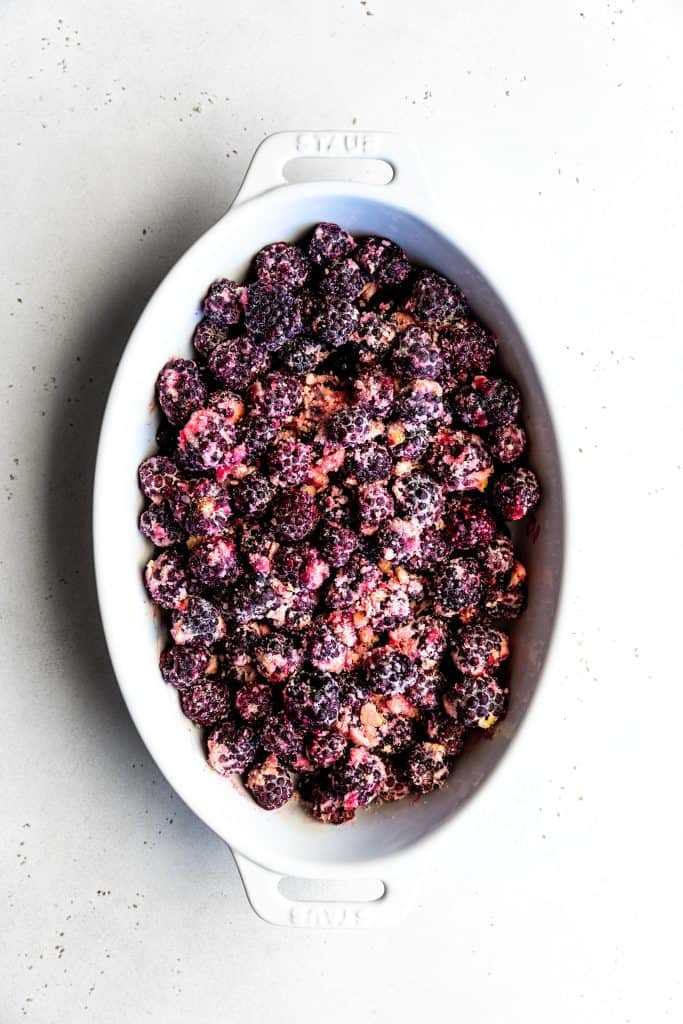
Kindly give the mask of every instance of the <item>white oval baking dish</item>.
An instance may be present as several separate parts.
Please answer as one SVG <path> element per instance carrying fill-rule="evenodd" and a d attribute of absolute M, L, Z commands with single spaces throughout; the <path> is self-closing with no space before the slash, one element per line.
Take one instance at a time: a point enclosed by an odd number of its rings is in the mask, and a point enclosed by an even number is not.
<path fill-rule="evenodd" d="M 257 150 L 239 193 L 228 213 L 182 257 L 151 298 L 125 349 L 111 389 L 100 436 L 94 491 L 94 544 L 98 597 L 111 660 L 129 711 L 149 751 L 172 786 L 202 820 L 231 846 L 253 909 L 270 923 L 342 927 L 395 922 L 409 909 L 426 849 L 452 832 L 465 805 L 499 763 L 525 717 L 545 663 L 559 603 L 565 536 L 561 465 L 553 423 L 537 366 L 540 354 L 524 334 L 518 316 L 472 255 L 472 247 L 433 220 L 426 182 L 415 150 L 403 137 L 388 133 L 288 132 L 268 137 Z M 157 659 L 164 641 L 141 581 L 150 548 L 136 527 L 142 502 L 137 483 L 137 464 L 153 451 L 157 420 L 152 389 L 159 369 L 170 356 L 190 356 L 192 334 L 208 283 L 222 275 L 240 279 L 257 249 L 273 240 L 295 240 L 319 220 L 337 221 L 355 233 L 389 236 L 404 247 L 412 259 L 437 269 L 458 282 L 476 312 L 501 338 L 504 363 L 522 387 L 533 465 L 543 485 L 544 499 L 519 539 L 530 577 L 530 605 L 514 630 L 510 712 L 490 742 L 480 742 L 464 755 L 446 788 L 424 799 L 370 808 L 342 827 L 325 826 L 310 819 L 295 803 L 274 814 L 259 809 L 239 784 L 215 774 L 206 763 L 199 730 L 182 716 L 175 690 L 162 684 Z M 331 181 L 287 184 L 282 173 L 287 161 L 301 155 L 383 159 L 393 167 L 394 179 L 386 186 Z M 283 876 L 313 879 L 375 878 L 384 882 L 384 896 L 372 902 L 323 903 L 289 900 L 279 889 Z"/>

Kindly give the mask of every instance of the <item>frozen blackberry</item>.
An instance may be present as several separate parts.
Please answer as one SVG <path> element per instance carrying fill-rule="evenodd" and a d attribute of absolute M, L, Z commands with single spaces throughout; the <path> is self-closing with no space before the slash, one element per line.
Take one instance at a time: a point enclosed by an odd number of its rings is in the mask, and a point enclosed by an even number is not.
<path fill-rule="evenodd" d="M 418 524 L 406 519 L 394 518 L 383 524 L 377 534 L 377 543 L 381 557 L 385 560 L 399 564 L 406 564 L 419 555 L 421 546 L 420 530 Z"/>
<path fill-rule="evenodd" d="M 389 424 L 386 431 L 386 442 L 390 449 L 393 458 L 398 461 L 416 461 L 421 459 L 428 450 L 431 438 L 426 425 L 421 423 L 410 423 L 397 421 Z"/>
<path fill-rule="evenodd" d="M 273 701 L 273 693 L 271 688 L 267 683 L 249 682 L 238 689 L 235 695 L 235 707 L 238 713 L 244 720 L 249 722 L 260 721 L 272 713 Z"/>
<path fill-rule="evenodd" d="M 295 546 L 281 545 L 276 553 L 273 564 L 273 569 L 278 579 L 296 588 L 302 587 L 308 590 L 316 591 L 321 587 L 330 575 L 330 569 L 327 563 L 321 556 L 319 551 L 312 544 L 300 543 Z"/>
<path fill-rule="evenodd" d="M 351 302 L 358 298 L 365 285 L 365 281 L 358 265 L 352 257 L 342 257 L 328 261 L 323 269 L 320 281 L 320 288 L 325 295 L 336 302 L 340 301 Z"/>
<path fill-rule="evenodd" d="M 264 576 L 248 576 L 244 575 L 234 584 L 230 597 L 230 607 L 232 615 L 238 624 L 245 624 L 253 620 L 264 619 L 278 607 L 279 601 L 278 595 L 270 581 Z"/>
<path fill-rule="evenodd" d="M 420 571 L 432 569 L 447 560 L 452 555 L 452 545 L 449 538 L 443 529 L 437 527 L 425 528 L 421 533 L 419 546 L 414 554 L 406 561 L 406 565 L 413 570 Z"/>
<path fill-rule="evenodd" d="M 321 672 L 336 674 L 343 671 L 347 662 L 348 649 L 342 640 L 337 636 L 332 628 L 322 622 L 315 622 L 312 627 L 307 638 L 306 653 L 309 663 Z"/>
<path fill-rule="evenodd" d="M 358 545 L 358 538 L 354 531 L 339 524 L 325 523 L 318 534 L 317 545 L 322 556 L 328 565 L 334 568 L 339 568 L 347 564 Z"/>
<path fill-rule="evenodd" d="M 232 495 L 236 511 L 250 518 L 262 518 L 274 495 L 274 489 L 266 477 L 257 471 L 244 477 L 232 491 Z"/>
<path fill-rule="evenodd" d="M 298 671 L 302 661 L 302 652 L 292 639 L 280 633 L 273 632 L 266 635 L 257 640 L 254 645 L 254 657 L 259 673 L 271 683 L 275 684 L 284 682 Z"/>
<path fill-rule="evenodd" d="M 410 596 L 406 589 L 392 577 L 383 582 L 365 603 L 365 613 L 372 628 L 376 631 L 382 631 L 394 628 L 409 619 L 411 614 Z"/>
<path fill-rule="evenodd" d="M 415 737 L 415 725 L 413 719 L 400 715 L 388 715 L 379 729 L 379 743 L 375 749 L 383 755 L 393 755 L 401 753 L 413 745 Z"/>
<path fill-rule="evenodd" d="M 344 808 L 351 810 L 368 805 L 378 796 L 387 775 L 382 759 L 361 748 L 352 748 L 349 753 L 348 757 L 332 766 L 329 777 L 331 790 L 343 799 Z"/>
<path fill-rule="evenodd" d="M 219 343 L 210 353 L 208 361 L 209 369 L 214 378 L 227 387 L 240 391 L 253 381 L 268 366 L 268 354 L 265 348 L 254 340 L 245 335 Z"/>
<path fill-rule="evenodd" d="M 390 365 L 393 372 L 399 379 L 406 381 L 414 380 L 420 378 L 437 379 L 442 372 L 444 364 L 440 349 L 434 340 L 430 332 L 420 327 L 414 326 L 409 328 L 399 336 L 390 354 Z"/>
<path fill-rule="evenodd" d="M 283 437 L 275 440 L 268 453 L 268 470 L 270 481 L 277 486 L 283 487 L 299 485 L 305 481 L 311 467 L 314 448 L 291 437 Z"/>
<path fill-rule="evenodd" d="M 261 282 L 257 282 L 248 286 L 245 316 L 245 325 L 249 334 L 261 340 L 269 352 L 277 351 L 288 340 L 300 332 L 302 327 L 301 301 L 296 293 Z"/>
<path fill-rule="evenodd" d="M 443 402 L 443 389 L 437 381 L 429 379 L 415 379 L 401 389 L 396 399 L 393 414 L 399 421 L 419 428 L 431 426 L 439 421 L 445 421 L 447 416 Z"/>
<path fill-rule="evenodd" d="M 245 784 L 252 797 L 259 806 L 266 810 L 275 810 L 280 808 L 289 801 L 294 791 L 294 783 L 288 770 L 279 763 L 276 755 L 271 755 L 261 764 L 255 765 L 248 773 Z"/>
<path fill-rule="evenodd" d="M 225 624 L 221 614 L 214 604 L 199 596 L 190 595 L 180 608 L 174 608 L 172 614 L 171 635 L 176 644 L 181 645 L 185 644 L 202 643 L 209 645 L 225 638 Z"/>
<path fill-rule="evenodd" d="M 194 361 L 183 359 L 172 359 L 165 364 L 157 379 L 156 386 L 159 404 L 168 421 L 174 425 L 183 424 L 194 410 L 204 406 L 207 394 L 207 389 L 198 366 Z"/>
<path fill-rule="evenodd" d="M 306 780 L 300 788 L 302 797 L 310 812 L 312 817 L 326 824 L 340 825 L 351 820 L 355 817 L 355 810 L 344 806 L 343 798 L 337 794 L 332 792 L 328 780 L 313 776 L 310 781 Z"/>
<path fill-rule="evenodd" d="M 495 628 L 474 624 L 463 626 L 458 632 L 451 653 L 452 660 L 458 670 L 466 676 L 480 676 L 493 671 L 509 657 L 509 641 L 506 634 Z"/>
<path fill-rule="evenodd" d="M 303 754 L 305 737 L 302 731 L 281 711 L 267 718 L 261 730 L 261 744 L 267 752 L 276 754 L 281 761 L 290 767 L 294 765 Z"/>
<path fill-rule="evenodd" d="M 526 450 L 527 440 L 525 430 L 518 424 L 512 423 L 504 426 L 497 427 L 488 434 L 487 441 L 489 449 L 496 460 L 505 464 L 513 463 L 520 459 Z"/>
<path fill-rule="evenodd" d="M 275 625 L 291 632 L 305 632 L 310 626 L 317 603 L 317 592 L 302 589 L 297 591 L 284 584 L 279 584 L 280 601 L 276 610 L 272 613 L 271 618 Z"/>
<path fill-rule="evenodd" d="M 278 424 L 294 413 L 302 399 L 302 387 L 299 381 L 290 375 L 274 371 L 252 385 L 249 391 L 250 407 L 250 412 L 254 415 Z"/>
<path fill-rule="evenodd" d="M 476 434 L 464 431 L 453 431 L 444 429 L 437 433 L 427 458 L 427 463 L 433 474 L 444 486 L 446 491 L 464 491 L 485 489 L 493 469 L 491 457 L 481 438 Z"/>
<path fill-rule="evenodd" d="M 357 325 L 351 338 L 356 350 L 358 361 L 362 364 L 374 365 L 388 353 L 396 334 L 394 326 L 376 312 L 368 311 L 361 314 Z"/>
<path fill-rule="evenodd" d="M 211 285 L 207 294 L 202 303 L 203 312 L 208 320 L 224 327 L 228 327 L 237 324 L 243 316 L 245 295 L 246 291 L 245 287 L 227 278 L 220 278 Z"/>
<path fill-rule="evenodd" d="M 372 692 L 383 694 L 398 694 L 403 693 L 414 684 L 417 678 L 416 666 L 407 656 L 388 647 L 381 647 L 369 652 L 364 661 L 364 669 L 367 683 Z"/>
<path fill-rule="evenodd" d="M 308 256 L 315 263 L 321 265 L 335 259 L 347 256 L 356 249 L 356 242 L 348 232 L 335 223 L 321 222 L 314 228 L 308 244 Z"/>
<path fill-rule="evenodd" d="M 357 503 L 359 520 L 361 525 L 361 532 L 368 533 L 375 532 L 382 523 L 393 517 L 394 513 L 394 501 L 391 495 L 384 485 L 379 483 L 374 483 L 363 486 L 358 489 Z"/>
<path fill-rule="evenodd" d="M 516 561 L 507 581 L 493 586 L 486 595 L 483 606 L 484 615 L 489 620 L 513 620 L 521 615 L 525 609 L 527 602 L 526 569 L 521 562 Z"/>
<path fill-rule="evenodd" d="M 250 463 L 254 462 L 262 455 L 277 436 L 279 425 L 277 421 L 270 421 L 257 414 L 250 413 L 246 416 L 241 425 L 240 439 L 244 448 L 246 461 Z"/>
<path fill-rule="evenodd" d="M 392 490 L 397 501 L 402 515 L 407 518 L 412 518 L 423 527 L 433 525 L 440 517 L 444 501 L 443 489 L 431 476 L 422 472 L 414 472 L 397 479 L 393 485 Z"/>
<path fill-rule="evenodd" d="M 406 695 L 413 704 L 420 710 L 431 710 L 439 706 L 440 695 L 446 687 L 446 681 L 444 676 L 434 664 L 428 665 L 418 663 L 416 670 L 416 680 L 406 691 Z"/>
<path fill-rule="evenodd" d="M 395 243 L 386 239 L 375 237 L 368 237 L 359 246 L 353 256 L 366 277 L 380 285 L 394 287 L 403 283 L 411 273 L 411 266 L 404 251 Z"/>
<path fill-rule="evenodd" d="M 359 319 L 359 312 L 352 302 L 338 298 L 328 297 L 322 299 L 317 305 L 311 325 L 313 331 L 323 344 L 336 348 L 340 347 L 350 340 L 356 329 Z"/>
<path fill-rule="evenodd" d="M 419 323 L 437 327 L 448 324 L 468 315 L 468 309 L 464 296 L 458 287 L 441 275 L 431 270 L 422 270 L 417 274 L 413 284 L 410 299 L 406 307 Z"/>
<path fill-rule="evenodd" d="M 477 553 L 480 563 L 483 580 L 489 585 L 500 582 L 500 578 L 511 572 L 515 561 L 513 544 L 510 537 L 502 533 L 496 535 L 485 545 L 481 547 Z"/>
<path fill-rule="evenodd" d="M 245 406 L 243 398 L 234 392 L 227 389 L 220 389 L 210 393 L 207 402 L 207 407 L 222 415 L 226 421 L 233 426 L 241 420 L 245 411 Z"/>
<path fill-rule="evenodd" d="M 201 471 L 215 469 L 223 463 L 227 453 L 235 441 L 235 429 L 221 414 L 209 408 L 201 408 L 193 412 L 178 435 L 178 456 L 183 465 L 188 469 Z"/>
<path fill-rule="evenodd" d="M 481 547 L 491 542 L 496 532 L 496 521 L 489 509 L 478 496 L 469 494 L 461 494 L 454 498 L 449 504 L 444 516 L 445 527 L 452 544 L 457 550 L 466 551 Z"/>
<path fill-rule="evenodd" d="M 182 551 L 177 548 L 170 548 L 163 551 L 154 559 L 150 560 L 147 564 L 144 575 L 145 585 L 151 599 L 160 606 L 167 609 L 176 609 L 183 605 L 188 597 L 188 583 Z"/>
<path fill-rule="evenodd" d="M 303 287 L 308 276 L 309 270 L 309 265 L 304 255 L 298 247 L 284 242 L 276 242 L 266 246 L 259 251 L 255 258 L 255 268 L 258 279 L 265 284 L 278 288 L 295 291 Z"/>
<path fill-rule="evenodd" d="M 407 772 L 410 783 L 414 790 L 423 795 L 445 786 L 449 773 L 446 749 L 441 743 L 423 742 L 416 745 L 410 753 L 407 762 Z"/>
<path fill-rule="evenodd" d="M 475 678 L 470 676 L 464 677 L 455 687 L 444 694 L 443 704 L 447 714 L 457 719 L 463 727 L 489 729 L 506 715 L 508 691 L 491 675 L 481 675 Z"/>
<path fill-rule="evenodd" d="M 446 714 L 441 710 L 430 711 L 426 718 L 425 723 L 427 735 L 430 740 L 443 746 L 448 757 L 456 757 L 461 753 L 464 744 L 465 726 L 455 718 Z"/>
<path fill-rule="evenodd" d="M 173 646 L 163 651 L 159 660 L 160 672 L 165 683 L 172 685 L 178 689 L 183 689 L 199 682 L 217 662 L 207 646 L 203 644 L 189 644 L 182 646 Z"/>
<path fill-rule="evenodd" d="M 225 776 L 246 771 L 255 760 L 258 750 L 258 742 L 256 734 L 250 726 L 232 721 L 225 721 L 212 730 L 207 739 L 208 755 L 208 761 L 211 767 L 220 774 Z"/>
<path fill-rule="evenodd" d="M 326 731 L 334 725 L 338 718 L 340 707 L 340 687 L 334 677 L 326 673 L 304 671 L 288 681 L 283 690 L 283 698 L 284 710 L 293 723 L 308 732 Z"/>
<path fill-rule="evenodd" d="M 392 465 L 391 456 L 388 449 L 384 446 L 373 441 L 369 441 L 361 444 L 349 451 L 345 463 L 345 467 L 347 471 L 347 483 L 358 484 L 371 484 L 381 481 L 387 481 L 391 473 Z"/>
<path fill-rule="evenodd" d="M 193 345 L 198 354 L 207 360 L 211 353 L 218 345 L 228 340 L 229 335 L 228 328 L 206 317 L 200 321 L 195 329 L 193 336 Z"/>
<path fill-rule="evenodd" d="M 180 475 L 176 463 L 170 458 L 163 456 L 152 456 L 141 463 L 138 470 L 141 489 L 146 497 L 154 504 L 160 504 L 168 500 L 175 492 Z"/>
<path fill-rule="evenodd" d="M 174 512 L 190 535 L 207 536 L 223 533 L 228 526 L 232 513 L 228 490 L 212 480 L 205 478 L 189 481 Z"/>
<path fill-rule="evenodd" d="M 464 378 L 474 373 L 487 373 L 496 354 L 497 344 L 495 336 L 480 324 L 475 321 L 462 320 L 441 333 L 440 342 L 451 373 Z"/>
<path fill-rule="evenodd" d="M 370 416 L 385 417 L 391 412 L 394 402 L 394 384 L 392 376 L 380 369 L 374 370 L 363 370 L 358 373 L 352 385 L 354 403 L 361 408 L 366 410 Z"/>
<path fill-rule="evenodd" d="M 467 384 L 452 393 L 452 405 L 454 413 L 467 427 L 480 428 L 503 426 L 514 422 L 519 413 L 521 399 L 519 389 L 514 382 L 506 378 L 492 378 L 481 375 L 477 375 Z"/>
<path fill-rule="evenodd" d="M 356 406 L 343 408 L 328 418 L 326 425 L 327 436 L 334 442 L 346 446 L 357 445 L 367 440 L 370 434 L 371 422 L 368 413 L 362 408 Z"/>
<path fill-rule="evenodd" d="M 316 768 L 326 768 L 339 761 L 344 755 L 346 748 L 346 742 L 341 732 L 334 731 L 315 735 L 309 741 L 306 749 L 309 760 Z"/>
<path fill-rule="evenodd" d="M 253 677 L 254 673 L 253 646 L 259 635 L 257 626 L 235 626 L 231 624 L 230 629 L 227 634 L 224 647 L 223 658 L 223 665 L 226 672 L 232 677 L 239 680 Z"/>
<path fill-rule="evenodd" d="M 284 369 L 295 376 L 302 376 L 312 370 L 329 355 L 329 348 L 322 340 L 311 333 L 305 331 L 285 344 L 278 352 L 278 360 Z"/>
<path fill-rule="evenodd" d="M 218 681 L 206 680 L 199 683 L 193 684 L 180 691 L 180 700 L 183 713 L 186 717 L 196 724 L 205 727 L 213 725 L 225 718 L 229 715 L 231 703 L 230 692 L 224 684 Z"/>
<path fill-rule="evenodd" d="M 406 768 L 403 758 L 386 758 L 384 762 L 386 775 L 379 794 L 380 800 L 388 802 L 394 802 L 405 798 L 410 795 L 411 790 Z"/>
<path fill-rule="evenodd" d="M 274 501 L 272 516 L 272 525 L 278 535 L 287 540 L 299 540 L 309 535 L 316 527 L 319 517 L 319 512 L 314 496 L 303 490 L 291 490 L 283 493 Z"/>
<path fill-rule="evenodd" d="M 530 469 L 520 466 L 503 473 L 494 483 L 492 494 L 492 502 L 495 509 L 503 518 L 509 521 L 516 521 L 525 517 L 537 506 L 541 495 L 539 483 L 536 476 Z"/>
<path fill-rule="evenodd" d="M 225 535 L 211 537 L 201 540 L 193 546 L 187 560 L 187 569 L 190 576 L 203 586 L 212 589 L 228 585 L 239 575 L 240 570 L 236 545 L 233 539 Z"/>
<path fill-rule="evenodd" d="M 169 547 L 183 540 L 184 534 L 182 528 L 173 517 L 170 507 L 165 504 L 152 504 L 142 513 L 139 523 L 140 530 L 156 547 L 163 548 Z"/>

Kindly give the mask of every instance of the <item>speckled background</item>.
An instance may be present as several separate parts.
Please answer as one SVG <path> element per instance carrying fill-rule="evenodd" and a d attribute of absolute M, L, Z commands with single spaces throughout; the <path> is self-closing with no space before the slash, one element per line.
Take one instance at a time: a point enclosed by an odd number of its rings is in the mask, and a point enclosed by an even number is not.
<path fill-rule="evenodd" d="M 681 843 L 677 728 L 682 708 L 678 660 L 681 498 L 680 353 L 681 7 L 672 0 L 566 0 L 289 1 L 206 3 L 6 0 L 0 12 L 0 88 L 3 98 L 0 163 L 2 362 L 0 372 L 0 614 L 3 733 L 0 844 L 0 1021 L 48 1024 L 233 1021 L 414 1020 L 437 1016 L 484 1024 L 507 1020 L 654 1024 L 683 1014 L 678 966 Z M 283 932 L 264 925 L 250 911 L 228 850 L 180 803 L 149 759 L 126 714 L 104 649 L 91 571 L 89 500 L 99 420 L 116 361 L 148 295 L 185 248 L 227 208 L 257 142 L 273 129 L 354 127 L 403 129 L 419 138 L 440 205 L 478 244 L 554 360 L 553 398 L 567 447 L 572 536 L 567 612 L 553 674 L 545 681 L 532 728 L 427 874 L 417 909 L 402 928 L 388 933 Z"/>

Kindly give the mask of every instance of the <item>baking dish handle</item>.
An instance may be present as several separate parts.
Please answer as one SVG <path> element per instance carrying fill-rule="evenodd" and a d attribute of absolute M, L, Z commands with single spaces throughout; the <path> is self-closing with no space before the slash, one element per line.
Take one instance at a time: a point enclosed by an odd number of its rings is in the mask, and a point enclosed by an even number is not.
<path fill-rule="evenodd" d="M 280 891 L 280 883 L 286 876 L 266 869 L 232 850 L 251 907 L 259 917 L 272 925 L 332 929 L 382 927 L 393 926 L 402 920 L 413 906 L 420 883 L 419 871 L 392 872 L 381 879 L 385 891 L 379 898 L 371 901 L 314 901 L 292 900 Z"/>
<path fill-rule="evenodd" d="M 390 189 L 392 197 L 403 193 L 410 196 L 411 206 L 420 201 L 430 203 L 431 192 L 419 153 L 413 141 L 409 138 L 395 132 L 297 131 L 284 131 L 268 136 L 256 149 L 241 186 L 233 202 L 233 208 L 267 191 L 288 184 L 283 171 L 289 162 L 298 158 L 313 158 L 356 161 L 372 159 L 386 162 L 393 171 L 393 178 L 387 184 L 371 186 L 380 189 Z"/>

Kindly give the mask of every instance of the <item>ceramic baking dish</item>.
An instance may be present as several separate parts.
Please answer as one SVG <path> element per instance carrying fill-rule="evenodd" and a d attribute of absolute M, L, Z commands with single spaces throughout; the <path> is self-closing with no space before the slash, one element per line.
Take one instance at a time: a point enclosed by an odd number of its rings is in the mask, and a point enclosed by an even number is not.
<path fill-rule="evenodd" d="M 490 278 L 470 245 L 435 219 L 416 150 L 403 137 L 388 133 L 290 132 L 270 136 L 260 145 L 230 211 L 181 258 L 151 298 L 125 349 L 112 386 L 101 430 L 94 488 L 94 540 L 97 586 L 103 623 L 114 669 L 130 713 L 153 758 L 172 786 L 201 819 L 231 846 L 252 906 L 262 918 L 277 924 L 342 927 L 396 922 L 409 908 L 424 859 L 436 843 L 452 837 L 466 803 L 496 768 L 519 731 L 546 661 L 560 596 L 564 542 L 564 512 L 560 459 L 551 415 L 539 372 L 540 353 L 523 331 L 522 320 L 501 287 Z M 544 489 L 544 499 L 518 539 L 530 579 L 530 605 L 514 629 L 510 714 L 489 742 L 479 742 L 463 755 L 447 787 L 423 799 L 371 807 L 340 828 L 313 821 L 295 802 L 274 814 L 261 810 L 235 781 L 223 778 L 207 767 L 199 730 L 183 717 L 175 690 L 161 683 L 157 660 L 164 641 L 156 615 L 142 585 L 142 569 L 151 551 L 136 527 L 142 504 L 137 482 L 137 465 L 154 450 L 157 419 L 152 393 L 158 369 L 172 356 L 190 356 L 192 334 L 207 285 L 220 275 L 241 279 L 257 249 L 274 240 L 295 240 L 319 220 L 336 221 L 355 233 L 388 236 L 404 247 L 412 260 L 434 267 L 459 283 L 477 314 L 500 337 L 504 364 L 521 385 L 532 460 Z M 393 170 L 392 182 L 382 185 L 330 180 L 287 184 L 282 172 L 288 161 L 301 156 L 383 159 Z M 384 895 L 371 902 L 290 901 L 279 889 L 283 876 L 312 879 L 381 879 Z"/>

